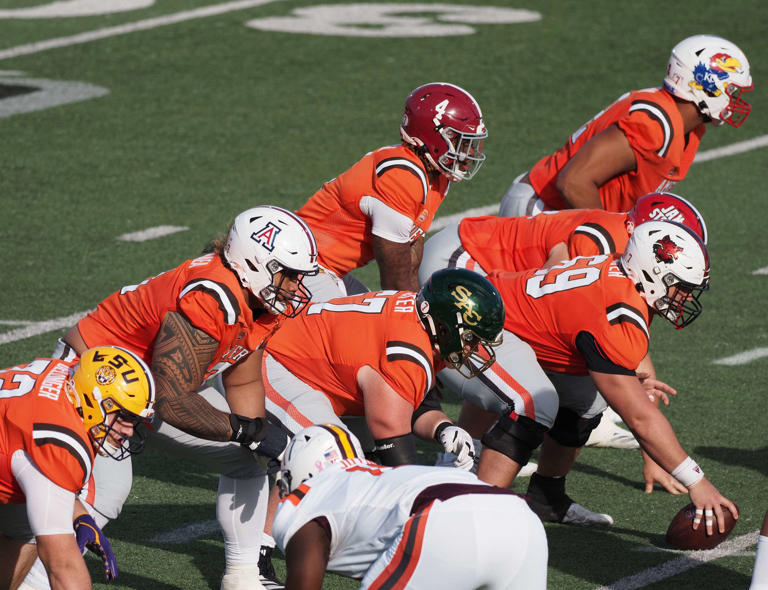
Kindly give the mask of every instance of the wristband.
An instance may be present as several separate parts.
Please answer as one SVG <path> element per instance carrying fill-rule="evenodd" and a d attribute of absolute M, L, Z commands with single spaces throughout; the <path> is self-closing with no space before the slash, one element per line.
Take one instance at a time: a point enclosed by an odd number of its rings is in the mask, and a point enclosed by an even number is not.
<path fill-rule="evenodd" d="M 700 481 L 704 477 L 704 473 L 698 464 L 689 456 L 670 473 L 674 478 L 685 487 L 689 488 Z"/>
<path fill-rule="evenodd" d="M 453 425 L 451 422 L 444 421 L 439 424 L 436 428 L 433 437 L 434 441 L 440 442 L 440 434 L 447 428 Z"/>

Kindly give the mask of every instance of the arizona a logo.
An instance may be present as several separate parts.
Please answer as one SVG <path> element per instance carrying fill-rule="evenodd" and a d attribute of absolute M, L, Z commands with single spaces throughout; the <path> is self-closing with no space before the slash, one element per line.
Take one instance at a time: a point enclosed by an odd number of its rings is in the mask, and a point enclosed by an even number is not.
<path fill-rule="evenodd" d="M 251 238 L 271 253 L 274 250 L 275 242 L 277 235 L 282 231 L 281 228 L 269 221 L 265 227 L 251 234 Z"/>

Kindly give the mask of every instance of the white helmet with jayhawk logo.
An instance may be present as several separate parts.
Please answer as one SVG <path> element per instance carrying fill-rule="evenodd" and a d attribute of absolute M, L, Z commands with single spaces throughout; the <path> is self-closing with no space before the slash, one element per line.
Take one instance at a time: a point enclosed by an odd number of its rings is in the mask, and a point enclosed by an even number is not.
<path fill-rule="evenodd" d="M 259 206 L 246 210 L 237 216 L 229 233 L 224 253 L 224 258 L 239 278 L 242 285 L 261 301 L 271 313 L 295 316 L 311 298 L 311 294 L 302 283 L 304 276 L 317 274 L 319 269 L 317 259 L 317 245 L 312 232 L 305 222 L 293 212 L 274 206 Z M 283 279 L 298 280 L 298 287 L 295 293 L 282 287 L 282 283 L 274 285 L 274 275 L 278 273 L 283 273 Z"/>
<path fill-rule="evenodd" d="M 743 123 L 751 110 L 751 105 L 741 98 L 742 93 L 753 89 L 749 63 L 744 53 L 733 43 L 720 37 L 709 35 L 696 35 L 683 40 L 673 48 L 668 64 L 667 73 L 664 79 L 664 87 L 677 97 L 695 104 L 701 113 L 712 120 L 714 124 L 719 125 L 725 122 L 737 127 Z"/>

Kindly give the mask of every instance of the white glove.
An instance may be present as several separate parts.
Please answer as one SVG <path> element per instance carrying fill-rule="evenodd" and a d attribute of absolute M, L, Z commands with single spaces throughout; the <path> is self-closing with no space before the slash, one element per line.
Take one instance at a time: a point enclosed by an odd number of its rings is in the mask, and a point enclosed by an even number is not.
<path fill-rule="evenodd" d="M 473 468 L 475 459 L 475 453 L 472 438 L 469 433 L 462 429 L 447 422 L 444 422 L 437 426 L 435 437 L 443 447 L 446 453 L 451 453 L 456 456 L 452 464 L 458 468 L 469 471 Z"/>

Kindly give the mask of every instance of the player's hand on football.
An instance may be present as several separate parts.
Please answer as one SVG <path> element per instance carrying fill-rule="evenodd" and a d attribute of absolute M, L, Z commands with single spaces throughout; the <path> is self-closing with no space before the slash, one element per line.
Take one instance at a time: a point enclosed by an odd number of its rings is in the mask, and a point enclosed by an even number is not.
<path fill-rule="evenodd" d="M 471 436 L 462 428 L 444 422 L 438 426 L 437 433 L 437 439 L 443 447 L 445 452 L 455 454 L 456 458 L 453 463 L 454 466 L 467 471 L 471 470 L 474 465 L 475 459 L 474 447 Z"/>
<path fill-rule="evenodd" d="M 723 511 L 729 509 L 735 520 L 739 518 L 738 509 L 734 503 L 720 494 L 718 490 L 707 478 L 703 478 L 688 488 L 690 498 L 696 509 L 692 527 L 694 529 L 703 524 L 706 528 L 707 535 L 711 535 L 716 525 L 719 532 L 724 532 L 724 520 Z"/>
<path fill-rule="evenodd" d="M 85 554 L 86 548 L 98 555 L 102 559 L 104 567 L 106 581 L 108 582 L 115 579 L 118 575 L 118 571 L 116 559 L 109 542 L 92 517 L 88 513 L 83 513 L 76 517 L 73 522 L 77 542 L 81 552 Z"/>
<path fill-rule="evenodd" d="M 652 401 L 658 400 L 662 402 L 665 406 L 669 406 L 669 395 L 676 395 L 677 391 L 667 384 L 663 382 L 651 377 L 649 373 L 638 372 L 637 375 L 646 393 Z"/>
<path fill-rule="evenodd" d="M 668 492 L 675 495 L 687 494 L 688 489 L 679 482 L 645 453 L 643 451 L 643 475 L 645 483 L 645 493 L 649 494 L 653 492 L 655 482 L 659 484 Z"/>

